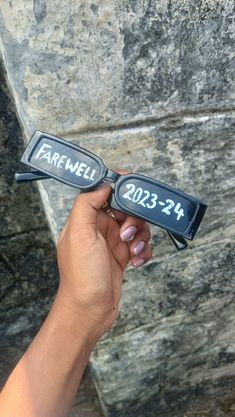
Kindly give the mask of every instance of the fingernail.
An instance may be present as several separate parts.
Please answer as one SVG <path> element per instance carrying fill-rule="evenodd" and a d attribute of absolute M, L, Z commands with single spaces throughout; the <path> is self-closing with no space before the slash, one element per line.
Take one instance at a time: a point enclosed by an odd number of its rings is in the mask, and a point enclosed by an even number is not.
<path fill-rule="evenodd" d="M 137 231 L 137 228 L 134 226 L 130 226 L 122 232 L 120 236 L 122 241 L 131 241 L 134 237 Z"/>
<path fill-rule="evenodd" d="M 141 253 L 145 246 L 145 242 L 143 241 L 141 241 L 137 243 L 133 250 L 136 256 L 137 256 Z"/>
<path fill-rule="evenodd" d="M 134 263 L 133 261 L 133 265 L 136 269 L 137 268 L 141 266 L 145 263 L 145 260 L 143 259 L 140 259 L 136 260 Z"/>

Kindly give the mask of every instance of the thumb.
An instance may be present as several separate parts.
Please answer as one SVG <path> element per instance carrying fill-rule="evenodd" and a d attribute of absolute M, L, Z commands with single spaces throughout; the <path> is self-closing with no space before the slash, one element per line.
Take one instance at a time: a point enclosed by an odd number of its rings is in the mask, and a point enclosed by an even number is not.
<path fill-rule="evenodd" d="M 103 184 L 94 191 L 83 193 L 80 194 L 76 199 L 70 215 L 70 226 L 83 225 L 95 225 L 96 223 L 98 212 L 106 201 L 107 200 L 111 190 L 111 186 L 108 184 Z"/>

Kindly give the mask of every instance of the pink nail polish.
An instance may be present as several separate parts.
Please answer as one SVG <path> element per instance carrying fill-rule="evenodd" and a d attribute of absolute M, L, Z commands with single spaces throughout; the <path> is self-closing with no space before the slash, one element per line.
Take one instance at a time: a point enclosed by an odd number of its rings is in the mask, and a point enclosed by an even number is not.
<path fill-rule="evenodd" d="M 145 260 L 143 259 L 140 259 L 136 260 L 134 263 L 133 261 L 133 265 L 136 269 L 137 268 L 141 266 L 145 263 Z"/>
<path fill-rule="evenodd" d="M 143 250 L 145 246 L 145 242 L 143 241 L 141 241 L 137 243 L 133 250 L 136 256 L 138 256 Z"/>
<path fill-rule="evenodd" d="M 137 231 L 137 228 L 134 226 L 130 226 L 122 232 L 120 236 L 122 241 L 131 241 L 134 237 Z"/>

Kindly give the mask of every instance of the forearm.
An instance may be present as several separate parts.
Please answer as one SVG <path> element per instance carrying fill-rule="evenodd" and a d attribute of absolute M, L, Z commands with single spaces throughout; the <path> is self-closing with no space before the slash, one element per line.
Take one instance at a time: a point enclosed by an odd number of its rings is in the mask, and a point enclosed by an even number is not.
<path fill-rule="evenodd" d="M 77 314 L 63 305 L 59 296 L 55 302 L 45 322 L 32 343 L 18 364 L 9 378 L 0 396 L 0 417 L 63 417 L 67 416 L 72 404 L 92 349 L 97 339 L 87 327 L 82 316 L 81 320 Z"/>

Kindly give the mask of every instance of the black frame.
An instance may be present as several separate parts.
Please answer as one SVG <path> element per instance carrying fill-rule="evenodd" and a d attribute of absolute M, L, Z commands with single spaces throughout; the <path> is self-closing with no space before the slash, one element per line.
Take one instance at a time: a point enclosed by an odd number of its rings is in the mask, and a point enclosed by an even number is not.
<path fill-rule="evenodd" d="M 32 155 L 36 146 L 42 138 L 47 138 L 58 143 L 60 143 L 80 152 L 85 155 L 94 159 L 99 166 L 103 174 L 101 178 L 94 183 L 91 187 L 85 186 L 76 186 L 76 184 L 67 180 L 63 179 L 57 175 L 52 173 L 48 170 L 44 169 L 43 173 L 47 175 L 51 178 L 53 178 L 59 181 L 75 188 L 88 191 L 97 187 L 102 182 L 105 177 L 108 170 L 105 166 L 101 158 L 91 152 L 86 150 L 83 148 L 65 140 L 61 138 L 54 136 L 50 134 L 39 131 L 35 131 L 22 156 L 21 162 L 31 167 L 39 172 L 38 166 L 30 161 Z"/>
<path fill-rule="evenodd" d="M 110 206 L 114 209 L 145 220 L 153 224 L 166 230 L 170 236 L 178 250 L 183 249 L 188 245 L 184 238 L 192 240 L 196 233 L 208 206 L 192 196 L 152 178 L 138 173 L 133 173 L 121 175 L 114 171 L 108 169 L 100 158 L 92 152 L 56 136 L 46 133 L 37 130 L 33 135 L 22 156 L 20 161 L 34 170 L 27 172 L 16 173 L 15 177 L 17 181 L 27 181 L 53 178 L 72 187 L 85 191 L 89 191 L 94 189 L 103 182 L 109 182 L 114 184 L 113 191 L 110 196 L 109 201 Z M 187 227 L 183 232 L 171 226 L 167 227 L 165 224 L 158 220 L 152 219 L 144 214 L 138 215 L 124 205 L 119 196 L 119 190 L 122 185 L 128 179 L 141 180 L 159 187 L 165 191 L 171 192 L 193 204 L 195 208 L 195 212 Z M 54 172 L 40 166 L 31 162 L 31 158 L 37 146 L 43 139 L 47 139 L 61 145 L 65 146 L 93 159 L 100 169 L 100 176 L 89 185 L 80 185 L 61 177 Z"/>
<path fill-rule="evenodd" d="M 196 205 L 195 213 L 185 232 L 181 232 L 179 233 L 178 229 L 170 227 L 167 228 L 159 222 L 155 222 L 151 221 L 148 217 L 142 215 L 141 217 L 148 222 L 167 230 L 173 233 L 184 237 L 190 240 L 194 238 L 202 219 L 205 213 L 207 206 L 195 198 L 181 191 L 152 178 L 144 175 L 135 173 L 132 173 L 122 176 L 121 175 L 115 183 L 114 193 L 112 195 L 110 202 L 111 207 L 117 210 L 124 211 L 128 214 L 134 215 L 132 211 L 130 211 L 121 203 L 120 199 L 117 199 L 118 191 L 124 181 L 131 178 L 136 179 L 138 178 L 146 181 L 146 183 L 150 183 L 161 187 L 172 192 L 176 193 L 180 196 L 186 199 Z"/>

